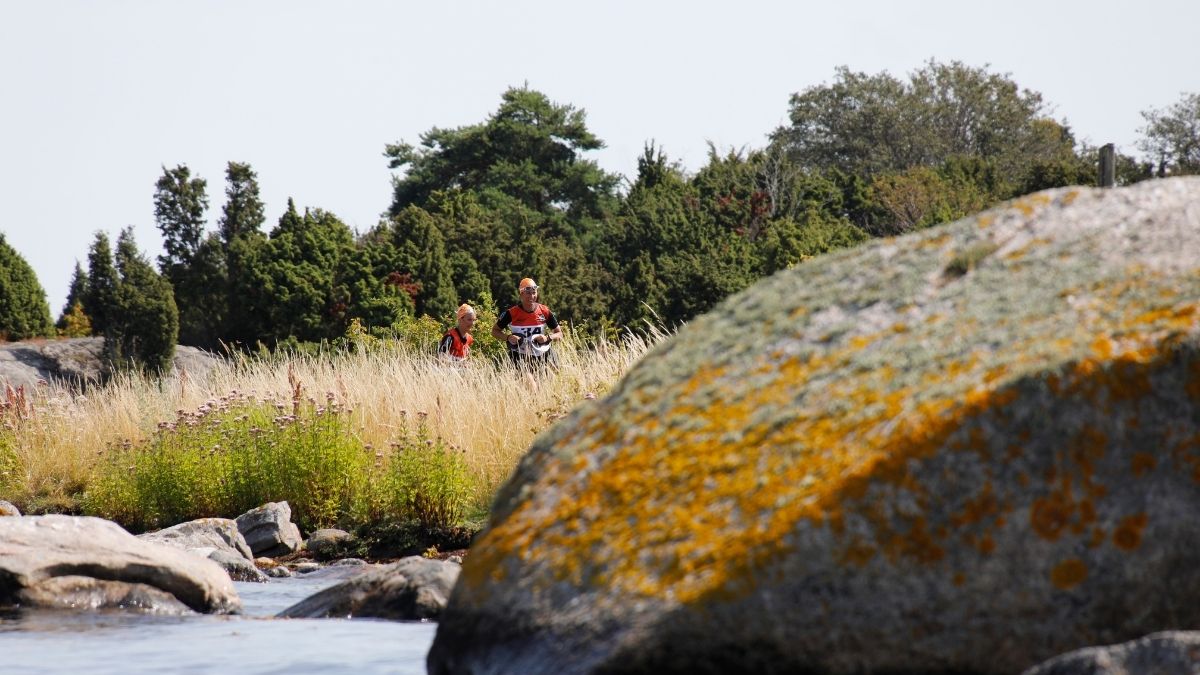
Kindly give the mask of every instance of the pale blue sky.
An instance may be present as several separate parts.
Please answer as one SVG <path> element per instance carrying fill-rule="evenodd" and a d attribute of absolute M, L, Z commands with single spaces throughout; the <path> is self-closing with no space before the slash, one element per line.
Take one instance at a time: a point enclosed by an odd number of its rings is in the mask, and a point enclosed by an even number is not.
<path fill-rule="evenodd" d="M 227 161 L 249 162 L 258 173 L 270 228 L 293 196 L 300 207 L 324 207 L 361 232 L 375 224 L 392 196 L 383 145 L 402 139 L 415 143 L 426 129 L 477 123 L 494 111 L 505 88 L 526 82 L 556 101 L 587 110 L 589 127 L 609 145 L 593 155 L 604 168 L 631 176 L 644 142 L 653 139 L 691 170 L 703 165 L 710 140 L 719 148 L 760 147 L 771 130 L 785 122 L 789 94 L 833 79 L 835 66 L 904 76 L 931 58 L 989 67 L 1042 94 L 1079 137 L 1133 153 L 1143 109 L 1167 107 L 1185 91 L 1200 91 L 1200 59 L 1195 48 L 1200 4 L 1191 0 L 1012 1 L 991 3 L 848 0 L 821 3 L 730 0 L 573 2 L 540 0 L 414 2 L 258 0 L 0 1 L 0 232 L 36 269 L 56 318 L 76 259 L 84 262 L 94 232 L 134 225 L 139 244 L 152 258 L 162 250 L 153 219 L 153 187 L 164 166 L 187 165 L 208 183 L 212 227 L 224 202 L 224 171 Z"/>

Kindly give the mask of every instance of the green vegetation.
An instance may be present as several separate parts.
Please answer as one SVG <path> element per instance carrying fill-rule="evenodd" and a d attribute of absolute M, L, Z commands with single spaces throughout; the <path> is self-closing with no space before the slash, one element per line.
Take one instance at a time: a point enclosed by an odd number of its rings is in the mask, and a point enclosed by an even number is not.
<path fill-rule="evenodd" d="M 11 247 L 0 233 L 0 339 L 17 340 L 52 335 L 54 331 L 44 292 L 35 274 L 24 258 Z"/>
<path fill-rule="evenodd" d="M 906 76 L 836 69 L 832 82 L 806 88 L 790 96 L 788 123 L 774 130 L 766 147 L 735 150 L 711 149 L 705 166 L 688 173 L 660 147 L 648 142 L 631 179 L 604 172 L 589 155 L 605 144 L 588 126 L 586 112 L 527 87 L 509 88 L 486 120 L 454 128 L 433 127 L 414 141 L 385 144 L 387 168 L 394 170 L 390 207 L 377 224 L 361 234 L 321 207 L 299 208 L 292 199 L 273 225 L 268 225 L 255 170 L 246 163 L 228 162 L 224 203 L 215 232 L 205 232 L 208 182 L 182 165 L 165 167 L 154 188 L 155 219 L 165 247 L 156 271 L 169 283 L 178 313 L 179 343 L 253 353 L 332 343 L 352 330 L 381 339 L 395 335 L 437 338 L 457 304 L 467 302 L 495 314 L 515 301 L 514 283 L 527 275 L 542 282 L 542 300 L 572 326 L 612 328 L 679 325 L 766 275 L 834 250 L 964 217 L 1008 199 L 1046 188 L 1096 182 L 1098 149 L 1078 141 L 1066 121 L 1054 118 L 1042 94 L 1022 88 L 1007 75 L 959 63 L 930 61 Z M 1141 147 L 1151 161 L 1117 155 L 1117 182 L 1126 184 L 1158 175 L 1196 172 L 1200 94 L 1187 94 L 1170 108 L 1147 111 Z M 58 329 L 65 334 L 109 335 L 113 316 L 126 313 L 106 240 L 97 236 L 85 272 L 77 268 Z M 170 319 L 160 296 L 158 318 L 163 331 Z"/>
<path fill-rule="evenodd" d="M 234 517 L 268 501 L 288 500 L 295 522 L 306 532 L 323 527 L 357 527 L 381 520 L 416 521 L 428 528 L 450 528 L 462 520 L 473 491 L 463 451 L 430 433 L 422 418 L 412 427 L 405 426 L 390 448 L 377 450 L 356 435 L 349 410 L 330 394 L 323 403 L 303 396 L 298 380 L 291 399 L 263 400 L 238 392 L 205 403 L 195 411 L 181 411 L 175 421 L 161 423 L 155 435 L 140 443 L 127 442 L 109 447 L 84 500 L 84 512 L 111 519 L 133 530 L 153 529 L 201 517 Z"/>
<path fill-rule="evenodd" d="M 1096 181 L 1097 148 L 1078 142 L 1066 121 L 1052 118 L 1043 97 L 988 69 L 931 61 L 905 78 L 838 69 L 832 83 L 809 87 L 791 96 L 788 123 L 773 131 L 765 148 L 711 149 L 704 166 L 690 173 L 653 142 L 646 145 L 630 180 L 602 171 L 589 154 L 605 146 L 581 110 L 523 86 L 504 91 L 495 111 L 477 124 L 427 130 L 415 144 L 401 141 L 385 145 L 386 168 L 394 170 L 390 207 L 374 227 L 358 233 L 324 208 L 288 206 L 269 224 L 252 166 L 228 162 L 224 204 L 215 231 L 207 232 L 208 182 L 182 165 L 163 169 L 152 196 L 164 252 L 154 267 L 138 249 L 129 228 L 121 233 L 114 253 L 107 233 L 97 231 L 85 265 L 77 265 L 57 327 L 62 336 L 104 336 L 117 390 L 168 369 L 176 343 L 229 351 L 265 368 L 291 359 L 369 363 L 374 370 L 347 380 L 370 391 L 354 401 L 344 396 L 345 383 L 329 387 L 347 407 L 392 406 L 359 420 L 337 406 L 284 396 L 281 403 L 239 393 L 146 433 L 183 404 L 146 421 L 143 401 L 122 401 L 125 428 L 80 442 L 78 429 L 95 427 L 93 411 L 55 427 L 14 421 L 0 445 L 0 484 L 26 506 L 79 509 L 86 490 L 86 508 L 138 529 L 203 515 L 235 515 L 266 500 L 288 499 L 303 527 L 361 525 L 379 517 L 416 520 L 423 529 L 447 529 L 484 508 L 536 431 L 617 377 L 628 364 L 612 336 L 631 339 L 690 320 L 760 278 L 834 251 L 960 218 L 1034 190 Z M 527 275 L 540 281 L 543 299 L 570 328 L 561 349 L 568 363 L 601 363 L 557 379 L 518 422 L 491 406 L 510 398 L 513 373 L 505 370 L 502 345 L 487 335 L 498 313 L 516 300 L 515 283 Z M 1200 171 L 1200 94 L 1186 94 L 1170 108 L 1147 111 L 1141 146 L 1151 161 L 1117 155 L 1118 183 Z M 52 334 L 43 291 L 26 263 L 0 239 L 0 330 L 9 340 Z M 451 378 L 468 396 L 450 388 L 431 354 L 461 301 L 478 310 L 474 363 Z M 479 414 L 455 427 L 400 415 L 393 386 L 422 382 L 425 410 L 460 408 Z M 973 246 L 942 268 L 948 278 L 970 273 L 993 251 Z M 892 260 L 889 265 L 943 265 L 941 260 Z M 95 448 L 107 445 L 101 464 L 93 468 Z"/>

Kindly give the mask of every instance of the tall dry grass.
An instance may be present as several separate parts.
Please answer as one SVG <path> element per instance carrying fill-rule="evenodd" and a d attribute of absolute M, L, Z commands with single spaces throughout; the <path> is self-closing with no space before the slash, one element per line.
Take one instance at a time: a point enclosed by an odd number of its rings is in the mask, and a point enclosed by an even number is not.
<path fill-rule="evenodd" d="M 291 398 L 298 383 L 301 396 L 323 402 L 330 393 L 350 410 L 354 433 L 365 443 L 384 450 L 416 416 L 423 415 L 430 432 L 463 449 L 474 486 L 473 506 L 483 510 L 537 434 L 591 396 L 603 396 L 648 349 L 668 336 L 657 330 L 645 336 L 628 335 L 618 341 L 598 341 L 587 346 L 569 338 L 558 343 L 559 369 L 534 377 L 507 364 L 478 359 L 464 365 L 446 363 L 431 355 L 383 342 L 321 355 L 231 360 L 204 374 L 183 373 L 164 379 L 125 375 L 83 395 L 49 384 L 10 396 L 0 411 L 0 496 L 30 512 L 68 512 L 76 510 L 106 450 L 115 446 L 136 444 L 150 437 L 160 424 L 236 390 L 262 398 Z"/>

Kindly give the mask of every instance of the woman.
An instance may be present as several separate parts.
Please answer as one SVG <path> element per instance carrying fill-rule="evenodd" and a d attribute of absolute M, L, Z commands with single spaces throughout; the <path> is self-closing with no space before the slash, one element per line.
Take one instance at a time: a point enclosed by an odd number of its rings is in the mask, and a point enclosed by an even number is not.
<path fill-rule="evenodd" d="M 457 325 L 445 333 L 438 347 L 439 355 L 448 360 L 460 362 L 464 362 L 469 358 L 470 348 L 474 340 L 470 332 L 477 318 L 475 310 L 468 304 L 462 303 L 456 313 Z"/>

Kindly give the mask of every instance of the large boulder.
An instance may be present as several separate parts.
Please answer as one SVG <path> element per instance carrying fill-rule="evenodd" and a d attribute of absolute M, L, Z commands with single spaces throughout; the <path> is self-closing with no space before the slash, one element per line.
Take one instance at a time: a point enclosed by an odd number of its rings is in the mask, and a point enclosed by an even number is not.
<path fill-rule="evenodd" d="M 241 604 L 230 579 L 218 565 L 206 559 L 169 547 L 140 540 L 113 523 L 99 518 L 49 515 L 0 518 L 0 606 L 44 606 L 41 600 L 69 593 L 74 599 L 73 605 L 81 608 L 120 606 L 120 597 L 135 599 L 134 607 L 156 611 L 173 611 L 173 606 L 155 605 L 155 600 L 170 596 L 193 611 L 219 614 L 240 612 Z M 126 586 L 115 586 L 107 582 L 118 582 Z"/>
<path fill-rule="evenodd" d="M 235 520 L 219 518 L 203 518 L 137 536 L 141 539 L 173 547 L 213 560 L 223 568 L 234 581 L 265 582 L 269 578 L 256 568 L 252 552 L 238 528 Z"/>
<path fill-rule="evenodd" d="M 366 617 L 399 620 L 436 619 L 444 610 L 451 590 L 460 573 L 460 565 L 413 555 L 382 568 L 365 571 L 322 591 L 280 612 L 277 616 L 287 618 Z"/>
<path fill-rule="evenodd" d="M 299 530 L 291 520 L 291 509 L 287 501 L 266 503 L 237 517 L 235 523 L 255 556 L 278 556 L 295 552 L 304 543 Z"/>
<path fill-rule="evenodd" d="M 428 656 L 429 672 L 942 672 L 1013 673 L 1078 647 L 1122 641 L 1163 629 L 1200 626 L 1200 358 L 1200 178 L 1149 181 L 1124 190 L 1062 189 L 1033 194 L 963 221 L 829 255 L 764 280 L 695 321 L 643 359 L 604 400 L 584 405 L 538 438 L 495 500 L 488 528 L 472 548 Z"/>

